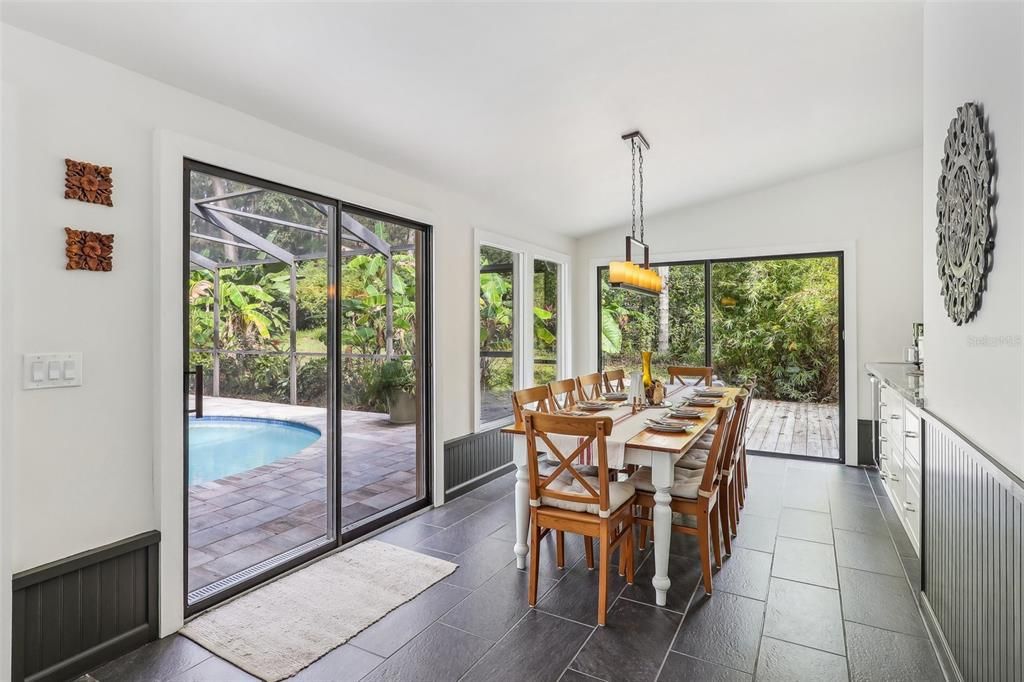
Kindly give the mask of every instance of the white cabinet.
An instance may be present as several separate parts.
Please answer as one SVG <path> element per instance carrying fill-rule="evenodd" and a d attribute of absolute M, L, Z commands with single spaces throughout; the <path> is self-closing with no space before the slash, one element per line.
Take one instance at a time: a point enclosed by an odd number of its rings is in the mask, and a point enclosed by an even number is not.
<path fill-rule="evenodd" d="M 882 382 L 879 392 L 879 455 L 881 475 L 885 489 L 910 538 L 915 550 L 920 551 L 921 457 L 920 441 L 922 428 L 920 412 L 913 405 L 909 404 L 891 387 Z"/>

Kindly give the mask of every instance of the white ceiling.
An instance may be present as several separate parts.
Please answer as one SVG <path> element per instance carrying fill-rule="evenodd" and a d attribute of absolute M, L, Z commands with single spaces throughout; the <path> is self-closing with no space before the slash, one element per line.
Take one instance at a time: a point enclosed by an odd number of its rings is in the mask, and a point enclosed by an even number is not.
<path fill-rule="evenodd" d="M 619 134 L 640 127 L 653 144 L 646 163 L 648 213 L 704 201 L 921 143 L 921 5 L 910 3 L 852 4 L 477 4 L 204 3 L 3 3 L 3 21 L 413 175 L 418 176 L 576 236 L 629 219 L 629 153 Z"/>

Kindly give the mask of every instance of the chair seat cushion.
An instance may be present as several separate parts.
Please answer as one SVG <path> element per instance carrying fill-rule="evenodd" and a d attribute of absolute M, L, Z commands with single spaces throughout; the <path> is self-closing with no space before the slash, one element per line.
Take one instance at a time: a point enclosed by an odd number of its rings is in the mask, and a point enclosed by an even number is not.
<path fill-rule="evenodd" d="M 702 471 L 706 465 L 709 452 L 701 450 L 691 450 L 682 458 L 676 462 L 676 469 L 698 470 Z"/>
<path fill-rule="evenodd" d="M 598 476 L 598 466 L 582 466 L 578 465 L 573 468 L 586 477 L 593 476 L 594 478 Z M 547 454 L 542 461 L 550 465 L 550 470 L 552 470 L 560 464 L 560 461 L 553 455 Z"/>
<path fill-rule="evenodd" d="M 682 499 L 697 499 L 700 483 L 703 476 L 703 470 L 699 471 L 676 468 L 674 481 L 671 492 L 671 496 Z M 656 490 L 651 481 L 651 470 L 644 466 L 630 477 L 629 482 L 638 490 L 652 493 Z"/>
<path fill-rule="evenodd" d="M 634 486 L 628 482 L 609 482 L 609 514 L 614 513 L 617 509 L 631 500 L 636 492 Z M 593 504 L 564 500 L 542 495 L 540 501 L 541 505 L 577 512 L 600 515 L 600 508 L 598 504 Z M 589 495 L 576 478 L 570 476 L 568 478 L 561 476 L 546 488 L 550 491 L 572 494 Z M 583 476 L 595 491 L 599 491 L 600 485 L 597 477 Z"/>

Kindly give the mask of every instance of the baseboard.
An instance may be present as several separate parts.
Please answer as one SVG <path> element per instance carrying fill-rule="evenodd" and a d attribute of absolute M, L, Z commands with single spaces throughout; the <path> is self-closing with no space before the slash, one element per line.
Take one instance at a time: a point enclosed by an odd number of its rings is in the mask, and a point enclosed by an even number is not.
<path fill-rule="evenodd" d="M 446 501 L 450 501 L 482 486 L 508 473 L 515 471 L 515 466 L 512 462 L 492 470 L 481 476 L 446 492 Z"/>
<path fill-rule="evenodd" d="M 512 463 L 512 440 L 510 435 L 501 433 L 500 426 L 491 429 L 450 440 L 444 443 L 445 494 L 447 499 L 465 486 L 479 481 L 486 482 L 485 477 Z"/>
<path fill-rule="evenodd" d="M 924 593 L 919 593 L 919 602 L 926 626 L 934 647 L 945 678 L 949 682 L 964 682 L 964 678 L 956 663 L 951 650 L 928 600 Z"/>
<path fill-rule="evenodd" d="M 12 664 L 11 677 L 14 682 L 55 682 L 74 678 L 158 637 L 159 549 L 160 532 L 151 531 L 16 574 L 12 581 Z"/>

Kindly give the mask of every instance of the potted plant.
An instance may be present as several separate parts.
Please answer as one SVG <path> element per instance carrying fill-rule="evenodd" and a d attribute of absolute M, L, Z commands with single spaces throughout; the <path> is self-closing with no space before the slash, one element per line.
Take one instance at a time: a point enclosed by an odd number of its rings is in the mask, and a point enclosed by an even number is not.
<path fill-rule="evenodd" d="M 373 387 L 373 393 L 381 397 L 388 407 L 389 411 L 389 421 L 394 424 L 405 424 L 414 423 L 417 418 L 417 406 L 414 392 L 415 380 L 413 374 L 402 360 L 389 360 L 382 365 Z"/>

